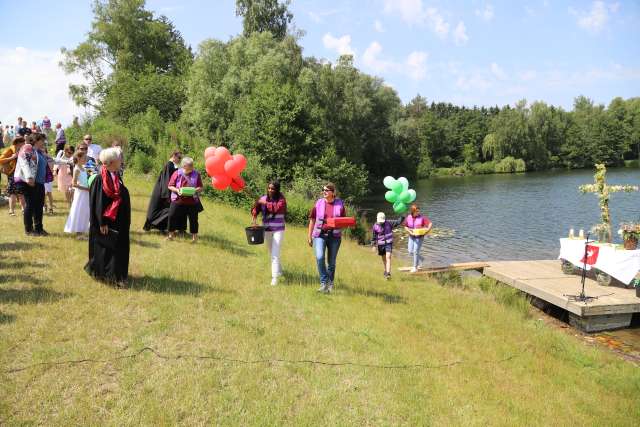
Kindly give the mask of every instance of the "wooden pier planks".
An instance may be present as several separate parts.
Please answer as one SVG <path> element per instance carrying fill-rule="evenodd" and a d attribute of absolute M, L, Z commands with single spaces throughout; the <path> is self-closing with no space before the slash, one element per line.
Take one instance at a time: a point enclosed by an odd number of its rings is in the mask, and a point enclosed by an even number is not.
<path fill-rule="evenodd" d="M 598 285 L 595 281 L 587 278 L 585 284 L 585 292 L 587 296 L 599 297 L 586 303 L 573 301 L 566 295 L 575 295 L 580 293 L 581 285 L 581 277 L 577 275 L 566 275 L 562 273 L 559 260 L 543 260 L 541 261 L 504 261 L 490 262 L 489 266 L 485 268 L 483 274 L 568 311 L 574 315 L 572 324 L 589 332 L 616 328 L 628 326 L 631 319 L 631 313 L 640 312 L 640 298 L 635 297 L 635 290 L 611 286 L 607 287 Z"/>
<path fill-rule="evenodd" d="M 417 274 L 415 275 L 426 274 L 431 274 L 452 271 L 475 270 L 481 270 L 490 265 L 489 263 L 485 262 L 467 262 L 463 263 L 454 263 L 446 266 L 442 266 L 429 268 L 422 268 L 416 272 L 410 274 Z M 411 267 L 400 267 L 397 271 L 406 272 L 410 272 Z"/>

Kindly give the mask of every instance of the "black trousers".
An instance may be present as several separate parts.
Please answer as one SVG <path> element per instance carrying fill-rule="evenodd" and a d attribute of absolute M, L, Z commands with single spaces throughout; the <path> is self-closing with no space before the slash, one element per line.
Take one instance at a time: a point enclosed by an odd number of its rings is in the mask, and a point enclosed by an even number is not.
<path fill-rule="evenodd" d="M 43 231 L 43 212 L 45 197 L 45 192 L 44 185 L 36 183 L 34 187 L 23 183 L 22 188 L 24 192 L 25 203 L 24 218 L 24 222 L 25 232 L 33 232 L 31 231 L 39 232 Z"/>
<path fill-rule="evenodd" d="M 174 203 L 171 203 L 168 216 L 168 229 L 171 233 L 177 230 L 186 230 L 186 220 L 189 219 L 189 228 L 191 234 L 198 234 L 198 205 L 182 205 Z"/>

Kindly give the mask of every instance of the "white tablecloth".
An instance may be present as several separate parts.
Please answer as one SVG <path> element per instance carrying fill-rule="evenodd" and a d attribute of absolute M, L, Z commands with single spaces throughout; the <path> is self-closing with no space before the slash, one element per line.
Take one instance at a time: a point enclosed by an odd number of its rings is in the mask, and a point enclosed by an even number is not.
<path fill-rule="evenodd" d="M 593 266 L 587 265 L 587 271 L 593 267 L 610 275 L 623 283 L 628 284 L 632 281 L 640 270 L 640 250 L 625 250 L 621 248 L 616 248 L 608 244 L 589 243 L 599 248 L 598 256 L 596 262 Z M 577 239 L 561 238 L 560 241 L 561 246 L 559 259 L 563 259 L 582 269 L 585 249 L 585 239 Z"/>

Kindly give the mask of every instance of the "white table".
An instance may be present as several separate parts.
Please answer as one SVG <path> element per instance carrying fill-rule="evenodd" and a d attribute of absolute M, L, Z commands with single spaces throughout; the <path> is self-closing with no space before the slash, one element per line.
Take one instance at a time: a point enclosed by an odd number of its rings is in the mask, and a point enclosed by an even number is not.
<path fill-rule="evenodd" d="M 640 270 L 640 250 L 625 250 L 607 243 L 598 243 L 594 242 L 589 245 L 597 246 L 599 250 L 598 256 L 595 265 L 586 265 L 587 271 L 593 267 L 617 279 L 624 284 L 629 284 L 633 280 Z M 583 264 L 582 260 L 585 252 L 585 239 L 578 239 L 560 238 L 561 245 L 559 259 L 565 260 L 578 267 L 582 268 Z"/>

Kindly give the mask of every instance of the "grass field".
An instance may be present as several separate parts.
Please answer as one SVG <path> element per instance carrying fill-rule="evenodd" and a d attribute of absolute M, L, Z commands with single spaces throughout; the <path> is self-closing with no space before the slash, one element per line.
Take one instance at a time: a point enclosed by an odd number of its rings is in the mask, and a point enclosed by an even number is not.
<path fill-rule="evenodd" d="M 287 229 L 283 252 L 285 279 L 281 286 L 271 287 L 266 248 L 246 246 L 243 228 L 249 221 L 248 213 L 207 202 L 201 217 L 201 241 L 193 246 L 186 240 L 167 242 L 160 235 L 141 232 L 151 180 L 127 176 L 133 210 L 130 289 L 120 290 L 95 282 L 83 272 L 88 244 L 61 233 L 67 213 L 57 192 L 58 214 L 44 219 L 50 238 L 25 237 L 20 217 L 9 217 L 3 209 L 0 221 L 0 425 L 373 425 L 636 425 L 640 417 L 640 368 L 605 351 L 587 346 L 531 317 L 525 301 L 514 293 L 486 282 L 459 287 L 442 286 L 433 281 L 399 276 L 384 282 L 379 258 L 356 244 L 344 242 L 339 255 L 335 294 L 318 295 L 315 263 L 302 228 Z"/>

